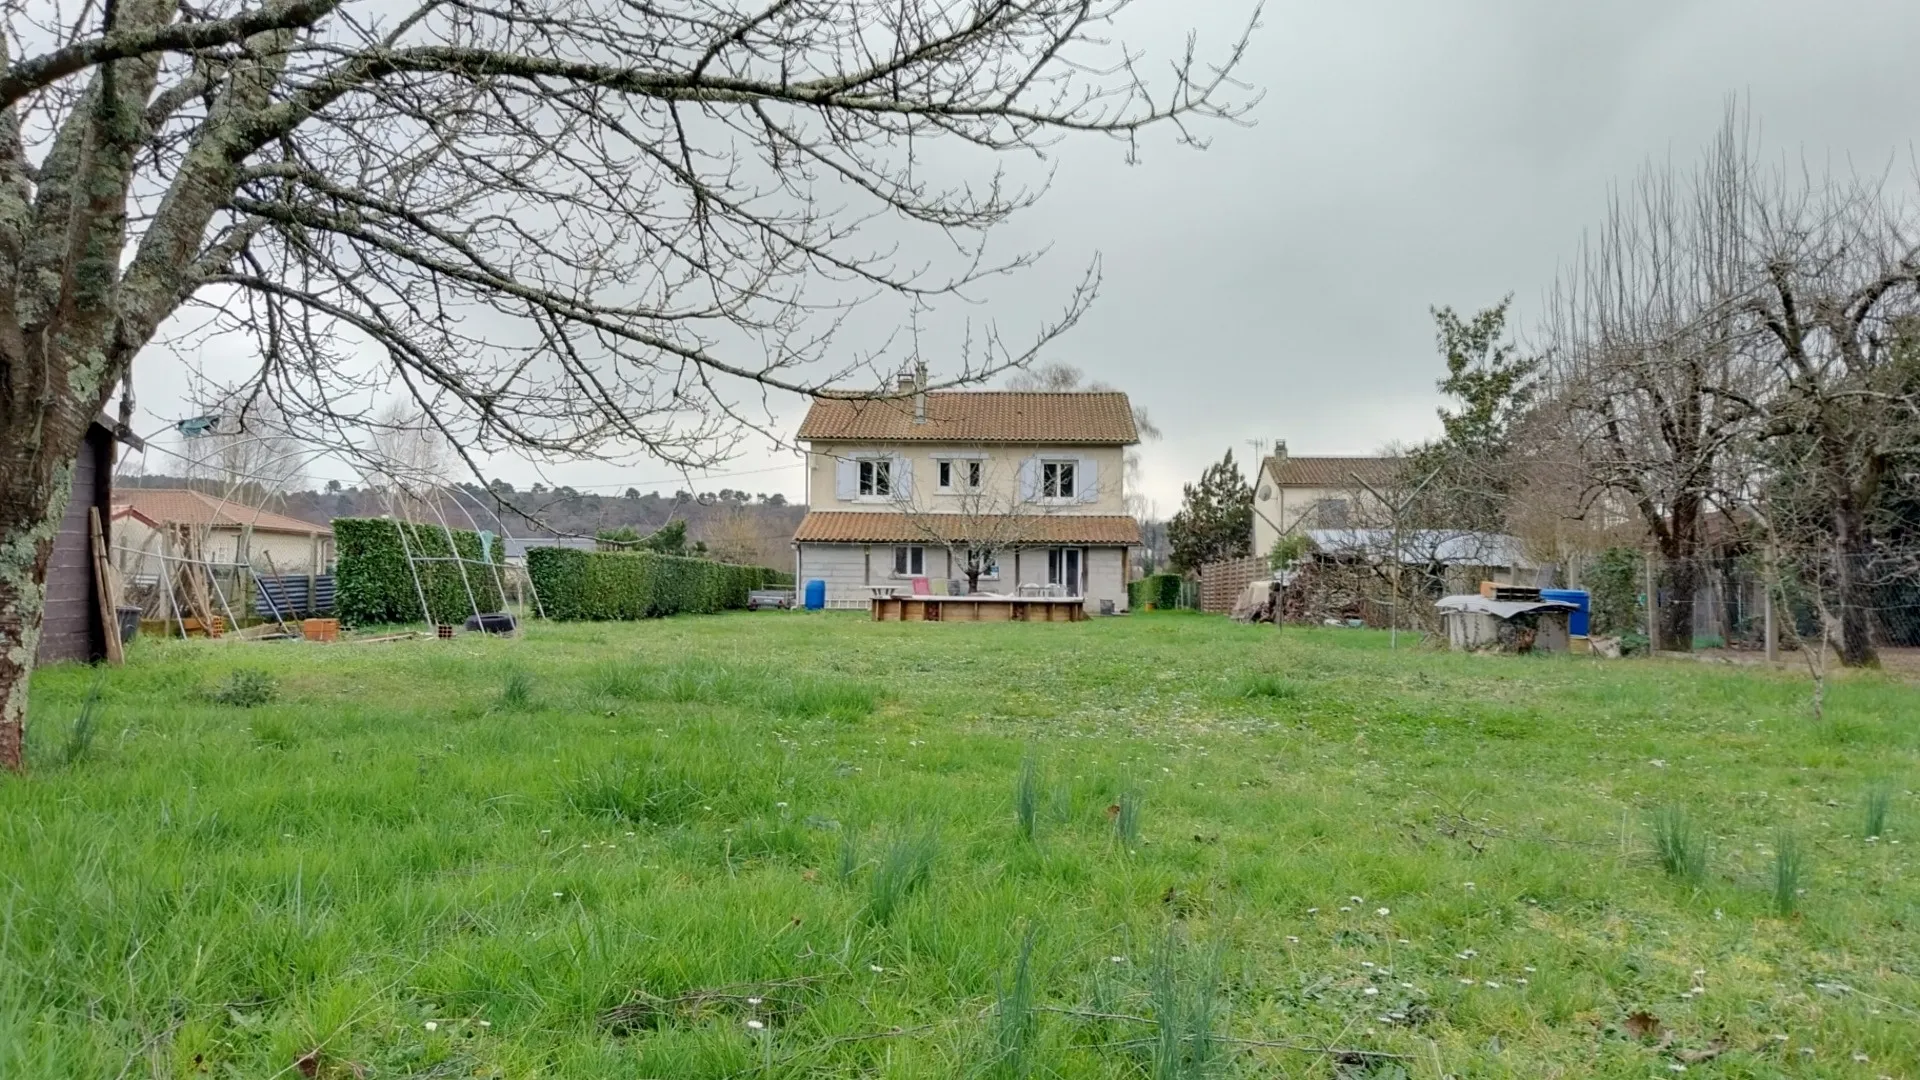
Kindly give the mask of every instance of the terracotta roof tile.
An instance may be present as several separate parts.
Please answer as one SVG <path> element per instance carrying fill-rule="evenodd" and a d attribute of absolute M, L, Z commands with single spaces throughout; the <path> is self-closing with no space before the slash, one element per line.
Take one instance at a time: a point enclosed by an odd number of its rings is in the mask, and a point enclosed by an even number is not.
<path fill-rule="evenodd" d="M 958 536 L 964 527 L 966 515 L 929 514 L 916 518 L 905 513 L 830 511 L 813 511 L 806 516 L 796 530 L 794 541 L 813 543 L 925 543 L 929 533 L 942 536 Z M 1131 517 L 1115 515 L 1059 515 L 1036 515 L 1021 531 L 1024 535 L 1023 547 L 1047 544 L 1082 544 L 1106 546 L 1135 546 L 1141 543 L 1138 523 Z"/>
<path fill-rule="evenodd" d="M 1276 464 L 1276 457 L 1268 456 L 1263 463 L 1263 476 L 1272 476 L 1280 486 L 1325 489 L 1353 488 L 1355 473 L 1369 484 L 1378 485 L 1391 483 L 1401 465 L 1401 459 L 1389 457 L 1336 456 L 1318 457 L 1289 456 Z"/>
<path fill-rule="evenodd" d="M 305 521 L 204 493 L 182 489 L 119 488 L 115 493 L 115 503 L 131 508 L 148 519 L 164 523 L 225 527 L 252 526 L 255 530 L 307 534 L 331 535 L 330 526 Z"/>
<path fill-rule="evenodd" d="M 913 397 L 857 400 L 816 399 L 799 428 L 798 439 L 814 440 L 955 442 L 1130 445 L 1139 441 L 1128 397 L 1121 392 L 934 391 L 927 394 L 927 420 L 916 423 Z"/>

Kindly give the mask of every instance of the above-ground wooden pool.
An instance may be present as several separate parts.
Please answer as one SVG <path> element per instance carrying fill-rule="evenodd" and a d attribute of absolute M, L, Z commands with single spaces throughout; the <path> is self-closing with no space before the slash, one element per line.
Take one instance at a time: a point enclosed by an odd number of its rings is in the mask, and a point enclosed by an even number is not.
<path fill-rule="evenodd" d="M 874 597 L 871 602 L 872 621 L 1072 622 L 1087 620 L 1084 598 L 1073 597 L 947 596 L 897 596 Z"/>

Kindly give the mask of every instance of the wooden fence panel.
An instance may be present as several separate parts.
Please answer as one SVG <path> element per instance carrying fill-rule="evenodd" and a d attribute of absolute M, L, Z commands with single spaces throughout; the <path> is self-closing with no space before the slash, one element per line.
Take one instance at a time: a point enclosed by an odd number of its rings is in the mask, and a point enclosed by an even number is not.
<path fill-rule="evenodd" d="M 1205 612 L 1223 614 L 1230 613 L 1236 599 L 1250 582 L 1270 577 L 1266 559 L 1260 556 L 1249 556 L 1206 565 L 1201 570 L 1200 609 Z"/>

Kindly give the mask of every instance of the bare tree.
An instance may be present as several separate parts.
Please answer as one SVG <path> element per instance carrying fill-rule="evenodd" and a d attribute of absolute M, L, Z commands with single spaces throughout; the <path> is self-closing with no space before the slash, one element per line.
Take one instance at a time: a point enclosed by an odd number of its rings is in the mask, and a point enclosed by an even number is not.
<path fill-rule="evenodd" d="M 1055 512 L 1053 505 L 1028 498 L 1020 491 L 1017 470 L 993 458 L 981 459 L 958 459 L 950 463 L 953 481 L 946 493 L 929 495 L 914 493 L 896 503 L 924 545 L 940 548 L 949 556 L 956 571 L 967 580 L 968 594 L 979 592 L 980 578 L 997 576 L 1002 558 L 1021 548 L 1045 544 L 1049 519 Z"/>
<path fill-rule="evenodd" d="M 1566 451 L 1585 465 L 1585 510 L 1604 518 L 1623 506 L 1635 512 L 1663 563 L 1671 602 L 1665 608 L 1660 644 L 1673 649 L 1691 649 L 1692 610 L 1706 514 L 1723 485 L 1722 467 L 1727 448 L 1745 432 L 1752 412 L 1734 392 L 1753 383 L 1731 312 L 1742 287 L 1738 200 L 1748 162 L 1748 149 L 1731 112 L 1727 126 L 1691 176 L 1680 176 L 1669 166 L 1648 166 L 1631 188 L 1617 194 L 1596 239 L 1585 246 L 1550 300 L 1547 398 L 1566 422 Z"/>
<path fill-rule="evenodd" d="M 1913 576 L 1912 553 L 1885 551 L 1878 510 L 1883 492 L 1920 461 L 1920 210 L 1913 202 L 1919 191 L 1892 192 L 1884 179 L 1812 178 L 1803 172 L 1783 170 L 1769 177 L 1750 176 L 1743 203 L 1750 280 L 1735 313 L 1749 332 L 1745 349 L 1766 379 L 1764 393 L 1740 397 L 1763 423 L 1758 483 L 1774 543 L 1798 556 L 1804 582 L 1836 621 L 1839 659 L 1849 667 L 1874 663 L 1873 590 L 1890 576 Z"/>
<path fill-rule="evenodd" d="M 225 493 L 256 502 L 298 491 L 306 482 L 306 470 L 315 454 L 312 447 L 299 438 L 277 404 L 263 395 L 228 390 L 200 394 L 195 405 L 200 423 L 183 424 L 175 465 L 182 476 L 219 485 Z"/>
<path fill-rule="evenodd" d="M 848 380 L 893 369 L 898 349 L 867 350 L 856 364 L 821 364 L 850 305 L 879 298 L 916 311 L 1033 262 L 1031 253 L 989 257 L 984 237 L 1042 194 L 997 174 L 990 183 L 936 182 L 925 173 L 923 144 L 942 140 L 988 154 L 1029 153 L 1068 133 L 1106 134 L 1134 149 L 1140 131 L 1162 121 L 1193 142 L 1192 121 L 1238 118 L 1252 99 L 1233 80 L 1245 36 L 1210 63 L 1189 43 L 1168 64 L 1111 42 L 1111 25 L 1133 0 L 770 0 L 750 7 L 714 0 L 520 0 L 502 5 L 426 0 L 112 0 L 74 16 L 61 5 L 23 1 L 10 7 L 0 59 L 0 353 L 0 764 L 18 766 L 45 569 L 85 427 L 141 358 L 197 332 L 247 335 L 261 360 L 250 382 L 314 435 L 348 448 L 378 393 L 391 386 L 413 400 L 476 475 L 482 456 L 503 449 L 550 457 L 647 455 L 688 469 L 710 465 L 767 416 L 767 391 L 853 396 Z M 1083 312 L 1097 279 L 1092 271 L 1027 345 L 985 327 L 947 367 L 956 380 L 982 380 L 1024 363 Z M 897 254 L 902 230 L 936 235 L 951 255 L 927 262 Z"/>

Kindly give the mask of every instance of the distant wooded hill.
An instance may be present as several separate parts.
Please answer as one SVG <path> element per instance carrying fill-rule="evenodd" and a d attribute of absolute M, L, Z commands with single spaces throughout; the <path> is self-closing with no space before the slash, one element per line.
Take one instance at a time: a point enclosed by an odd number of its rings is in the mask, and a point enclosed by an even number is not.
<path fill-rule="evenodd" d="M 616 496 L 582 493 L 566 487 L 528 491 L 501 491 L 499 497 L 519 512 L 498 509 L 495 497 L 476 485 L 463 484 L 458 495 L 443 495 L 439 509 L 451 526 L 464 527 L 469 514 L 484 528 L 495 527 L 487 512 L 497 512 L 508 534 L 523 537 L 558 535 L 593 536 L 600 531 L 630 528 L 644 535 L 677 519 L 688 522 L 688 541 L 705 543 L 710 553 L 727 560 L 779 567 L 791 562 L 790 538 L 807 509 L 777 494 L 769 495 L 728 489 L 712 492 L 639 493 L 635 488 Z M 258 486 L 157 475 L 118 477 L 121 487 L 192 488 L 321 524 L 342 517 L 376 517 L 394 511 L 418 521 L 439 523 L 433 506 L 410 504 L 381 491 L 330 484 L 324 489 L 265 496 Z"/>

